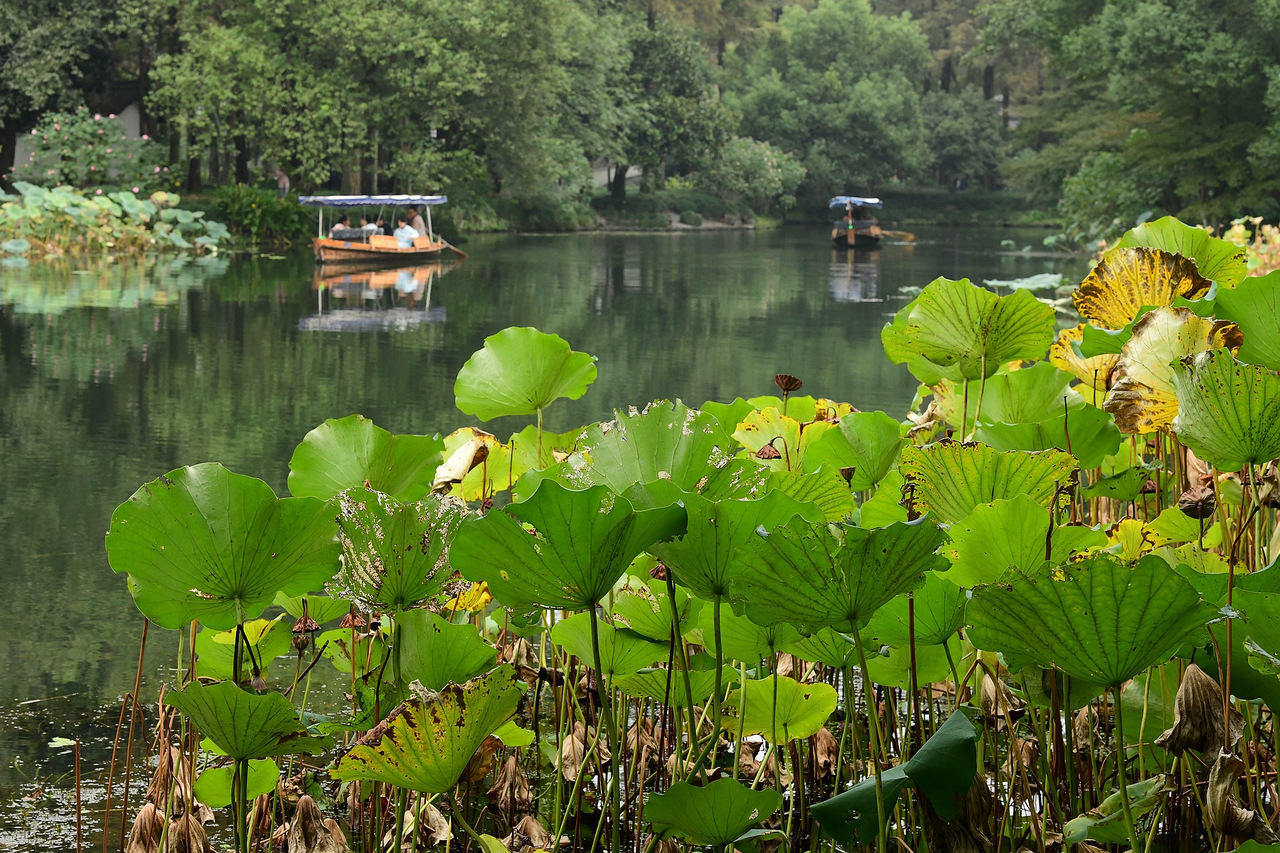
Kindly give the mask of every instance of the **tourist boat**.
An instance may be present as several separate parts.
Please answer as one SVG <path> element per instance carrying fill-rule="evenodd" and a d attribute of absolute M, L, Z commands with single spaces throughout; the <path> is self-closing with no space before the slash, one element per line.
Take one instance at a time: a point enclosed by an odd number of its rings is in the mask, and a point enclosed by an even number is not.
<path fill-rule="evenodd" d="M 868 210 L 881 208 L 883 205 L 880 199 L 851 196 L 838 196 L 832 198 L 829 207 L 834 208 L 844 208 L 845 213 L 843 218 L 833 223 L 832 238 L 834 245 L 838 248 L 846 248 L 869 249 L 878 247 L 884 234 L 875 218 L 869 214 Z"/>
<path fill-rule="evenodd" d="M 407 265 L 440 256 L 447 248 L 462 256 L 466 256 L 433 231 L 431 216 L 432 206 L 448 202 L 447 196 L 401 195 L 368 195 L 364 196 L 307 196 L 298 198 L 301 204 L 318 207 L 318 235 L 313 244 L 317 262 L 329 264 L 334 263 L 384 264 Z M 348 229 L 339 235 L 329 236 L 324 223 L 324 208 L 393 207 L 401 210 L 410 205 L 416 206 L 424 212 L 428 233 L 417 238 L 410 247 L 401 246 L 397 238 L 389 234 L 366 234 L 357 229 Z M 384 217 L 393 223 L 396 213 Z"/>

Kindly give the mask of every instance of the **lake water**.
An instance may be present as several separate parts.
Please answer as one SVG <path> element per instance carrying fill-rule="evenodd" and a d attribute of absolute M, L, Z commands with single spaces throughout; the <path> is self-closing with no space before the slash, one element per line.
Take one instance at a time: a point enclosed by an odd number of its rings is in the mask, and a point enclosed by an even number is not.
<path fill-rule="evenodd" d="M 918 241 L 867 253 L 833 252 L 821 228 L 763 232 L 477 237 L 466 245 L 470 259 L 378 279 L 319 282 L 308 253 L 192 260 L 53 262 L 0 269 L 0 647 L 7 661 L 0 685 L 0 850 L 75 849 L 72 752 L 55 738 L 82 738 L 87 802 L 99 800 L 121 696 L 132 688 L 142 621 L 120 577 L 108 567 L 103 541 L 112 510 L 142 484 L 178 466 L 211 460 L 262 478 L 283 495 L 293 446 L 325 419 L 360 412 L 395 433 L 439 433 L 477 422 L 454 409 L 452 387 L 456 373 L 487 336 L 509 325 L 532 325 L 598 357 L 599 378 L 581 401 L 558 401 L 545 414 L 548 428 L 560 431 L 608 417 L 612 409 L 675 396 L 689 403 L 777 393 L 771 377 L 782 371 L 804 379 L 804 392 L 902 416 L 916 391 L 910 374 L 883 357 L 879 329 L 916 289 L 938 276 L 1005 280 L 1058 271 L 1073 283 L 1087 272 L 1085 261 L 1002 250 L 1001 240 L 1038 247 L 1041 233 L 918 229 Z M 151 634 L 142 695 L 152 702 L 177 648 L 176 633 L 154 630 Z M 101 805 L 85 824 L 86 845 L 101 847 Z M 525 424 L 514 421 L 483 426 L 504 437 Z"/>

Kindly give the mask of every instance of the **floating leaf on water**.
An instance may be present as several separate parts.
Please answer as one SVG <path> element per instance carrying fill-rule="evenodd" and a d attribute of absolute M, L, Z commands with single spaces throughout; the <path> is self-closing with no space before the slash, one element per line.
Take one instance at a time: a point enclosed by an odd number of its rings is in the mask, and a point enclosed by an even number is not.
<path fill-rule="evenodd" d="M 12 255 L 25 255 L 30 249 L 30 242 L 23 238 L 12 238 L 0 244 L 0 251 Z"/>
<path fill-rule="evenodd" d="M 177 629 L 196 619 L 214 629 L 226 629 L 260 614 L 281 590 L 294 596 L 321 588 L 338 567 L 339 546 L 331 510 L 314 498 L 277 498 L 267 484 L 255 478 L 234 474 L 220 465 L 211 463 L 178 469 L 146 485 L 115 510 L 105 543 L 113 571 L 129 573 L 131 593 L 142 613 L 162 627 Z"/>
<path fill-rule="evenodd" d="M 585 353 L 572 351 L 568 343 L 557 335 L 547 334 L 531 327 L 510 327 L 486 338 L 483 348 L 474 353 L 459 372 L 454 388 L 457 409 L 486 421 L 501 416 L 533 415 L 559 398 L 579 399 L 597 376 L 595 358 Z"/>
<path fill-rule="evenodd" d="M 644 805 L 644 819 L 650 823 L 657 839 L 679 837 L 698 845 L 717 848 L 763 834 L 749 829 L 773 814 L 782 804 L 782 794 L 770 789 L 754 790 L 733 779 L 721 778 L 700 788 L 685 782 L 675 782 L 662 794 L 650 794 Z"/>
<path fill-rule="evenodd" d="M 1061 285 L 1064 277 L 1061 273 L 1041 273 L 1025 277 L 1011 280 L 987 279 L 982 282 L 985 287 L 1000 288 L 1012 290 L 1020 290 L 1039 291 L 1054 290 Z"/>
<path fill-rule="evenodd" d="M 1154 248 L 1116 247 L 1106 253 L 1102 260 L 1084 280 L 1073 295 L 1073 301 L 1081 316 L 1106 329 L 1121 330 L 1137 317 L 1142 308 L 1171 306 L 1177 298 L 1194 299 L 1207 294 L 1214 283 L 1199 272 L 1193 259 Z"/>

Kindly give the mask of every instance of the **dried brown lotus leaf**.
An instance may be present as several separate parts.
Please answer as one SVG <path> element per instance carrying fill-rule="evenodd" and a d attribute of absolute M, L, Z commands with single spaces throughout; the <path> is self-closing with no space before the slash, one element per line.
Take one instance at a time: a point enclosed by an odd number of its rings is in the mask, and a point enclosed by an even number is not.
<path fill-rule="evenodd" d="M 1178 411 L 1178 399 L 1173 385 L 1174 361 L 1195 353 L 1224 348 L 1237 352 L 1244 339 L 1238 327 L 1230 322 L 1200 318 L 1187 308 L 1162 307 L 1150 312 L 1134 325 L 1132 337 L 1124 346 L 1113 374 L 1114 381 L 1103 405 L 1104 410 L 1113 415 L 1121 432 L 1128 434 L 1146 434 L 1159 430 L 1168 431 Z"/>
<path fill-rule="evenodd" d="M 170 825 L 166 834 L 166 853 L 212 853 L 210 842 L 204 829 L 195 816 L 188 814 L 176 820 Z"/>
<path fill-rule="evenodd" d="M 990 837 L 991 815 L 996 807 L 986 774 L 976 774 L 959 812 L 949 821 L 943 821 L 932 808 L 926 811 L 933 836 L 933 849 L 949 851 L 949 853 L 987 853 L 999 847 Z"/>
<path fill-rule="evenodd" d="M 993 679 L 984 672 L 980 688 L 980 703 L 984 717 L 993 721 L 997 731 L 1007 726 L 1010 718 L 1019 716 L 1025 708 L 1025 702 L 1011 691 L 1003 682 Z"/>
<path fill-rule="evenodd" d="M 1221 686 L 1216 681 L 1195 664 L 1189 664 L 1176 694 L 1173 726 L 1156 739 L 1155 744 L 1179 756 L 1188 749 L 1203 753 L 1213 753 L 1224 745 Z M 1230 713 L 1230 745 L 1234 747 L 1244 733 L 1244 717 L 1233 708 Z"/>
<path fill-rule="evenodd" d="M 483 780 L 493 768 L 495 763 L 495 754 L 502 746 L 501 740 L 493 735 L 484 739 L 477 751 L 468 762 L 463 772 L 461 781 L 473 783 Z"/>
<path fill-rule="evenodd" d="M 1242 807 L 1235 799 L 1236 780 L 1245 767 L 1238 757 L 1221 750 L 1211 767 L 1205 799 L 1206 822 L 1211 828 L 1241 840 L 1252 839 L 1262 844 L 1280 843 L 1280 837 L 1269 826 L 1264 815 Z"/>
<path fill-rule="evenodd" d="M 1194 261 L 1183 256 L 1151 248 L 1127 247 L 1109 250 L 1073 294 L 1073 303 L 1083 317 L 1104 328 L 1116 330 L 1122 329 L 1135 318 L 1143 307 L 1171 306 L 1176 298 L 1196 299 L 1208 292 L 1213 283 L 1200 274 Z"/>
<path fill-rule="evenodd" d="M 452 835 L 450 824 L 447 818 L 434 805 L 428 804 L 420 810 L 417 820 L 420 830 L 420 840 L 429 848 L 447 843 Z"/>
<path fill-rule="evenodd" d="M 811 739 L 812 748 L 808 758 L 814 777 L 819 779 L 834 775 L 839 757 L 839 745 L 834 735 L 825 726 L 817 731 Z"/>
<path fill-rule="evenodd" d="M 488 792 L 488 796 L 498 814 L 505 815 L 528 812 L 531 804 L 531 790 L 528 780 L 515 755 L 510 755 L 495 775 L 495 780 Z"/>
<path fill-rule="evenodd" d="M 1073 345 L 1083 339 L 1085 324 L 1080 324 L 1072 328 L 1061 330 L 1053 344 L 1049 347 L 1048 360 L 1054 365 L 1076 377 L 1083 385 L 1078 389 L 1085 399 L 1096 404 L 1100 402 L 1110 387 L 1112 373 L 1119 359 L 1119 353 L 1110 353 L 1086 358 L 1076 352 Z"/>
<path fill-rule="evenodd" d="M 129 835 L 125 853 L 154 853 L 158 851 L 165 824 L 165 820 L 152 802 L 147 802 L 138 813 Z"/>
<path fill-rule="evenodd" d="M 349 849 L 344 837 L 335 838 L 313 798 L 305 794 L 299 799 L 293 818 L 290 822 L 287 838 L 287 849 L 292 853 L 348 853 Z"/>

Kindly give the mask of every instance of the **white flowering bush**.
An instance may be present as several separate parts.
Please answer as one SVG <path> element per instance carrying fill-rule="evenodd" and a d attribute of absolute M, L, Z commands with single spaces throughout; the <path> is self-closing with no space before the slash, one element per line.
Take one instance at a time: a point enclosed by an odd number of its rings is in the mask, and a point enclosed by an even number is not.
<path fill-rule="evenodd" d="M 807 172 L 795 157 L 765 142 L 735 136 L 724 145 L 718 158 L 699 173 L 697 183 L 704 189 L 734 204 L 743 203 L 758 212 L 782 212 L 795 205 L 794 192 Z"/>

